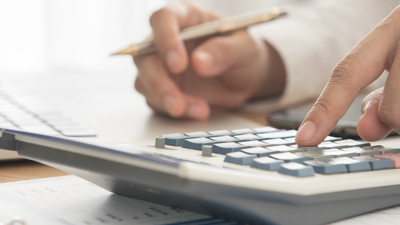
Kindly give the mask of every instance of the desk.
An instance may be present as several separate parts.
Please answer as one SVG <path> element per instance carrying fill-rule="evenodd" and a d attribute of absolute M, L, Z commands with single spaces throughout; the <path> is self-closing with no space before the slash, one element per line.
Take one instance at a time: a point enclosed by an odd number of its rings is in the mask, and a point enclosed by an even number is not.
<path fill-rule="evenodd" d="M 0 183 L 12 182 L 17 181 L 36 179 L 68 175 L 68 173 L 36 162 L 23 160 L 22 161 L 12 162 L 8 162 L 0 163 Z M 261 124 L 266 124 L 265 114 L 256 114 L 244 112 L 237 112 L 241 116 Z"/>

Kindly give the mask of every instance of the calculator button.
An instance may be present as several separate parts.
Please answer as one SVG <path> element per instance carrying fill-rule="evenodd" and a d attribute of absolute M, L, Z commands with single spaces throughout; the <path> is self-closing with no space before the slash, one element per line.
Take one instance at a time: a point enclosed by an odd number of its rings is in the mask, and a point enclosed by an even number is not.
<path fill-rule="evenodd" d="M 322 152 L 318 151 L 307 151 L 305 152 L 297 152 L 294 154 L 304 157 L 308 157 L 312 160 L 326 160 L 330 159 L 334 157 L 333 155 L 324 155 Z"/>
<path fill-rule="evenodd" d="M 392 153 L 397 154 L 395 153 L 400 153 L 400 149 L 398 148 L 394 148 L 386 147 L 379 145 L 374 145 L 376 146 L 371 146 L 363 147 L 364 149 L 369 150 L 378 150 L 380 154 L 385 154 Z"/>
<path fill-rule="evenodd" d="M 277 145 L 286 145 L 291 144 L 291 142 L 284 139 L 269 139 L 265 140 L 262 140 L 262 142 L 263 142 L 270 146 Z"/>
<path fill-rule="evenodd" d="M 193 132 L 185 133 L 183 134 L 192 138 L 197 137 L 202 137 L 211 136 L 207 133 L 202 131 L 197 131 L 199 132 Z"/>
<path fill-rule="evenodd" d="M 376 155 L 374 156 L 382 159 L 385 159 L 386 158 L 391 160 L 393 164 L 396 169 L 400 168 L 400 155 L 398 152 L 397 154 L 391 153 L 387 153 L 389 154 Z"/>
<path fill-rule="evenodd" d="M 334 148 L 332 149 L 325 149 L 320 151 L 324 154 L 322 155 L 330 155 L 334 157 L 350 157 L 357 156 L 357 154 L 353 152 L 349 152 Z"/>
<path fill-rule="evenodd" d="M 333 143 L 341 145 L 346 145 L 350 147 L 357 147 L 355 146 L 361 147 L 366 146 L 370 146 L 370 143 L 362 141 L 358 141 L 351 139 L 346 139 L 344 140 L 336 141 Z"/>
<path fill-rule="evenodd" d="M 279 153 L 277 151 L 273 151 L 265 148 L 259 147 L 255 147 L 251 148 L 245 148 L 241 150 L 243 152 L 249 154 L 256 155 L 258 157 L 268 156 L 275 153 Z"/>
<path fill-rule="evenodd" d="M 216 137 L 210 137 L 210 139 L 215 141 L 222 142 L 233 142 L 239 140 L 231 136 L 218 136 Z"/>
<path fill-rule="evenodd" d="M 318 148 L 340 148 L 349 147 L 346 145 L 336 144 L 336 143 L 329 141 L 325 141 L 318 145 Z"/>
<path fill-rule="evenodd" d="M 263 127 L 253 128 L 253 130 L 257 133 L 263 133 L 274 132 L 279 131 L 279 129 L 272 127 L 268 126 Z"/>
<path fill-rule="evenodd" d="M 368 150 L 361 147 L 353 147 L 349 148 L 346 148 L 340 149 L 347 152 L 353 152 L 357 154 L 359 156 L 373 155 L 377 155 L 380 154 L 378 150 Z"/>
<path fill-rule="evenodd" d="M 257 136 L 261 137 L 263 139 L 271 139 L 282 138 L 286 138 L 295 137 L 297 132 L 296 130 L 289 130 L 285 131 L 280 131 L 276 132 L 266 133 L 257 134 Z"/>
<path fill-rule="evenodd" d="M 304 164 L 309 165 L 313 167 L 315 172 L 317 173 L 324 174 L 334 174 L 347 173 L 347 167 L 343 164 L 335 164 L 331 162 L 328 160 L 312 160 L 310 161 L 304 161 Z"/>
<path fill-rule="evenodd" d="M 239 134 L 243 134 L 254 133 L 254 130 L 253 130 L 249 128 L 245 128 L 243 129 L 239 129 L 231 130 L 232 133 L 236 135 Z"/>
<path fill-rule="evenodd" d="M 246 146 L 241 145 L 233 142 L 228 142 L 226 143 L 221 143 L 212 145 L 212 151 L 213 153 L 226 154 L 232 152 L 240 151 L 242 149 L 246 147 Z"/>
<path fill-rule="evenodd" d="M 226 156 L 224 160 L 224 162 L 227 162 L 242 165 L 249 165 L 252 163 L 253 159 L 257 157 L 258 156 L 254 155 L 247 154 L 243 152 L 234 152 L 226 154 Z"/>
<path fill-rule="evenodd" d="M 284 153 L 271 154 L 270 157 L 281 160 L 284 160 L 286 164 L 287 163 L 292 162 L 296 162 L 301 163 L 307 160 L 310 160 L 310 158 L 306 156 L 305 157 L 297 155 L 293 153 L 288 152 L 284 152 Z"/>
<path fill-rule="evenodd" d="M 183 144 L 184 140 L 189 138 L 191 138 L 187 136 L 179 133 L 174 133 L 172 134 L 160 135 L 160 137 L 164 137 L 165 139 L 165 144 L 170 145 L 177 146 L 181 146 Z"/>
<path fill-rule="evenodd" d="M 283 160 L 271 159 L 273 158 L 267 157 L 262 157 L 258 158 L 254 158 L 250 166 L 254 168 L 265 170 L 273 171 L 277 171 L 284 162 Z"/>
<path fill-rule="evenodd" d="M 300 152 L 305 150 L 303 150 L 294 148 L 294 147 L 283 145 L 280 145 L 276 146 L 271 146 L 266 148 L 269 149 L 273 151 L 284 152 Z"/>
<path fill-rule="evenodd" d="M 329 136 L 327 137 L 326 137 L 324 141 L 336 141 L 341 140 L 343 139 L 339 137 Z"/>
<path fill-rule="evenodd" d="M 293 176 L 299 177 L 303 177 L 314 176 L 315 174 L 313 167 L 294 162 L 289 162 L 291 163 L 287 163 L 281 164 L 281 166 L 278 171 L 280 173 Z"/>
<path fill-rule="evenodd" d="M 361 161 L 349 158 L 350 157 L 339 157 L 341 158 L 336 158 L 330 159 L 330 163 L 331 162 L 335 164 L 344 164 L 349 172 L 353 172 L 370 171 L 371 169 L 371 167 L 369 163 L 364 161 Z"/>
<path fill-rule="evenodd" d="M 383 159 L 378 158 L 370 155 L 366 155 L 364 156 L 360 156 L 354 157 L 352 158 L 361 161 L 365 161 L 369 163 L 373 171 L 374 170 L 379 170 L 390 169 L 394 169 L 394 167 L 393 163 L 389 158 Z"/>
<path fill-rule="evenodd" d="M 203 145 L 211 145 L 219 142 L 215 141 L 214 141 L 208 138 L 190 138 L 192 139 L 187 139 L 183 141 L 182 147 L 187 148 L 199 150 L 201 150 Z"/>
<path fill-rule="evenodd" d="M 252 140 L 256 140 L 260 139 L 260 137 L 253 134 L 241 134 L 243 135 L 238 135 L 232 136 L 235 138 L 240 141 L 243 140 L 241 141 Z"/>
<path fill-rule="evenodd" d="M 238 142 L 239 144 L 250 147 L 259 147 L 266 146 L 266 144 L 262 142 L 258 141 L 246 141 L 244 142 Z"/>
<path fill-rule="evenodd" d="M 220 136 L 231 135 L 232 133 L 230 131 L 226 130 L 215 130 L 217 131 L 213 131 L 207 132 L 207 133 L 212 136 Z"/>

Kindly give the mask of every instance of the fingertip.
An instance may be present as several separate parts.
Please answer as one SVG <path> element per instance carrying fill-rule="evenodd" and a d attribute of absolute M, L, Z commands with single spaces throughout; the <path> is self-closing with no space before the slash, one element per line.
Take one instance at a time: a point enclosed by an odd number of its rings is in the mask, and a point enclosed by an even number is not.
<path fill-rule="evenodd" d="M 221 69 L 217 66 L 216 60 L 214 55 L 209 51 L 201 49 L 197 49 L 199 50 L 196 50 L 192 53 L 191 62 L 193 68 L 196 72 L 198 74 L 202 76 L 210 76 L 215 75 L 219 73 Z"/>
<path fill-rule="evenodd" d="M 187 108 L 185 114 L 186 117 L 197 120 L 205 120 L 209 117 L 210 113 L 210 109 L 208 104 L 206 102 L 202 101 L 198 101 L 196 102 L 190 103 Z"/>
<path fill-rule="evenodd" d="M 314 145 L 312 141 L 313 141 L 315 135 L 317 130 L 316 124 L 312 121 L 310 120 L 308 120 L 304 122 L 303 123 L 299 128 L 295 138 L 296 143 L 301 146 L 307 146 Z"/>
<path fill-rule="evenodd" d="M 185 104 L 184 99 L 172 94 L 168 94 L 163 97 L 163 101 L 164 107 L 166 111 L 170 116 L 175 118 L 183 116 L 183 115 L 185 111 Z"/>
<path fill-rule="evenodd" d="M 369 106 L 364 111 L 364 113 L 359 120 L 358 124 L 357 125 L 357 130 L 358 134 L 363 140 L 368 141 L 377 141 L 382 139 L 388 135 L 391 131 L 392 129 L 381 122 L 378 115 L 378 109 L 377 107 Z"/>
<path fill-rule="evenodd" d="M 185 53 L 182 53 L 182 51 L 174 50 L 176 49 L 172 49 L 168 51 L 165 56 L 166 58 L 166 63 L 170 72 L 177 74 L 183 72 L 186 68 L 188 63 L 187 62 L 187 57 Z"/>

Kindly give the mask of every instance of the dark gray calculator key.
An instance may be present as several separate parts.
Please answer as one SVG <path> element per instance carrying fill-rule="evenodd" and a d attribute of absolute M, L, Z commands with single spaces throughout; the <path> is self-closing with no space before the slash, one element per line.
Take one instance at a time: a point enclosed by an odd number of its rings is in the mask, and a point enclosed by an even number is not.
<path fill-rule="evenodd" d="M 234 152 L 226 154 L 224 161 L 225 162 L 227 162 L 242 165 L 249 165 L 253 162 L 252 161 L 258 156 L 254 155 L 247 154 L 243 152 Z"/>
<path fill-rule="evenodd" d="M 174 133 L 172 134 L 160 135 L 160 137 L 164 137 L 165 139 L 165 144 L 170 145 L 177 146 L 181 146 L 183 144 L 184 140 L 189 138 L 191 137 L 178 133 Z"/>
<path fill-rule="evenodd" d="M 187 139 L 183 142 L 182 147 L 187 148 L 199 150 L 202 150 L 202 146 L 205 145 L 211 145 L 219 142 L 215 141 L 214 141 L 208 138 L 189 138 L 191 139 Z"/>
<path fill-rule="evenodd" d="M 378 150 L 367 150 L 361 147 L 352 147 L 348 148 L 345 148 L 341 149 L 341 150 L 349 152 L 353 152 L 357 154 L 358 156 L 371 155 L 376 155 L 380 154 Z"/>
<path fill-rule="evenodd" d="M 215 131 L 211 131 L 207 132 L 209 135 L 214 136 L 221 136 L 232 135 L 232 133 L 230 131 L 226 130 L 217 130 Z"/>
<path fill-rule="evenodd" d="M 370 144 L 371 143 L 362 141 L 358 141 L 351 139 L 346 139 L 342 140 L 336 141 L 333 143 L 341 145 L 346 145 L 350 147 L 359 147 L 370 146 Z"/>
<path fill-rule="evenodd" d="M 245 141 L 243 142 L 238 142 L 239 144 L 250 147 L 262 147 L 268 145 L 263 142 L 259 141 Z"/>
<path fill-rule="evenodd" d="M 350 157 L 357 156 L 357 153 L 352 152 L 348 152 L 338 149 L 335 148 L 331 149 L 324 149 L 319 151 L 321 151 L 323 155 L 330 155 L 337 158 L 338 157 Z"/>
<path fill-rule="evenodd" d="M 228 142 L 226 143 L 221 143 L 212 145 L 212 152 L 215 153 L 221 154 L 225 154 L 233 152 L 239 151 L 244 148 L 246 148 L 247 147 L 234 142 Z"/>
<path fill-rule="evenodd" d="M 291 163 L 287 163 L 281 164 L 281 166 L 278 171 L 280 173 L 293 176 L 299 177 L 303 177 L 314 176 L 315 174 L 313 167 L 294 162 L 289 162 Z"/>
<path fill-rule="evenodd" d="M 347 167 L 343 164 L 335 164 L 331 162 L 328 160 L 312 160 L 310 161 L 304 161 L 304 164 L 309 165 L 313 167 L 315 172 L 317 173 L 324 174 L 334 174 L 347 173 Z"/>
<path fill-rule="evenodd" d="M 268 139 L 266 140 L 260 140 L 265 143 L 266 143 L 266 144 L 271 146 L 276 145 L 287 145 L 291 144 L 291 142 L 283 139 Z"/>
<path fill-rule="evenodd" d="M 215 137 L 210 137 L 210 139 L 215 141 L 222 142 L 234 142 L 239 140 L 231 136 L 217 136 Z"/>
<path fill-rule="evenodd" d="M 261 133 L 256 135 L 259 136 L 263 139 L 271 139 L 282 138 L 286 138 L 295 137 L 297 132 L 296 130 L 285 130 L 287 131 L 282 131 L 267 133 Z"/>
<path fill-rule="evenodd" d="M 235 138 L 240 141 L 255 140 L 257 140 L 262 139 L 258 136 L 253 134 L 241 134 L 243 135 L 238 135 L 232 136 Z"/>
<path fill-rule="evenodd" d="M 390 169 L 394 169 L 394 166 L 392 161 L 388 158 L 385 159 L 379 158 L 374 157 L 370 155 L 364 155 L 366 156 L 362 156 L 352 157 L 353 159 L 361 161 L 365 161 L 369 163 L 373 171 L 374 170 L 381 170 Z"/>
<path fill-rule="evenodd" d="M 311 159 L 307 156 L 301 156 L 293 153 L 287 152 L 283 152 L 285 153 L 281 153 L 271 154 L 270 157 L 276 159 L 280 160 L 284 160 L 285 163 L 293 162 L 302 163 L 307 160 L 309 160 Z"/>
<path fill-rule="evenodd" d="M 322 152 L 318 151 L 307 151 L 305 152 L 297 152 L 294 154 L 304 157 L 308 157 L 312 160 L 327 160 L 335 157 L 332 155 L 324 155 Z"/>
<path fill-rule="evenodd" d="M 253 128 L 253 130 L 257 133 L 263 133 L 276 132 L 280 130 L 278 129 L 273 127 L 267 126 L 263 127 Z"/>
<path fill-rule="evenodd" d="M 247 153 L 248 154 L 252 154 L 258 156 L 256 157 L 261 157 L 268 156 L 272 154 L 278 153 L 277 151 L 273 151 L 262 147 L 253 147 L 251 148 L 244 148 L 240 151 Z"/>
<path fill-rule="evenodd" d="M 262 157 L 258 158 L 254 158 L 250 166 L 254 168 L 265 170 L 273 171 L 277 171 L 284 162 L 283 160 L 271 159 L 273 158 L 267 157 Z"/>
<path fill-rule="evenodd" d="M 245 128 L 243 129 L 235 129 L 230 131 L 235 135 L 242 134 L 254 133 L 255 131 L 249 128 Z"/>
<path fill-rule="evenodd" d="M 369 146 L 363 147 L 363 149 L 370 150 L 378 150 L 380 154 L 385 154 L 392 153 L 397 154 L 395 153 L 400 153 L 400 149 L 399 148 L 385 147 L 380 145 L 377 145 L 373 146 Z"/>
<path fill-rule="evenodd" d="M 189 138 L 202 137 L 206 137 L 211 135 L 207 133 L 202 131 L 197 131 L 199 132 L 194 132 L 184 133 L 184 135 L 191 137 Z"/>
<path fill-rule="evenodd" d="M 265 148 L 275 151 L 282 152 L 301 152 L 305 150 L 298 149 L 290 146 L 282 145 L 278 145 L 276 146 L 270 146 Z"/>
<path fill-rule="evenodd" d="M 330 159 L 330 163 L 331 162 L 335 164 L 344 164 L 349 172 L 358 172 L 367 171 L 371 171 L 371 167 L 369 163 L 365 161 L 361 161 L 357 160 L 347 157 L 339 157 L 341 158 L 336 158 Z"/>

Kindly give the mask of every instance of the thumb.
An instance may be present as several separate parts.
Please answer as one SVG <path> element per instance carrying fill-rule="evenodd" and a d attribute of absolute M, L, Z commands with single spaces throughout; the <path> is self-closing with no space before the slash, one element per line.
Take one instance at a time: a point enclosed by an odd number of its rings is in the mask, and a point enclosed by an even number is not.
<path fill-rule="evenodd" d="M 202 76 L 215 76 L 225 72 L 234 66 L 242 65 L 247 63 L 256 57 L 261 45 L 254 40 L 247 31 L 243 30 L 232 33 L 231 35 L 211 38 L 204 42 L 193 51 L 191 57 L 191 64 L 196 73 Z"/>

